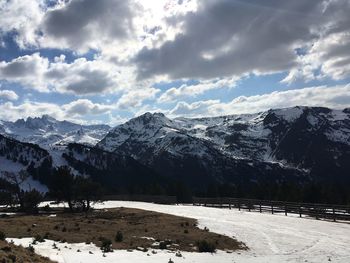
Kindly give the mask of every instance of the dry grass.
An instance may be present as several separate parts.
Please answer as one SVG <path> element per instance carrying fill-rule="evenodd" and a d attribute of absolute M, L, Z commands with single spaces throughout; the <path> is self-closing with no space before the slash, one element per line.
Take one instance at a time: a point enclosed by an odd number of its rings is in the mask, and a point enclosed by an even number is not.
<path fill-rule="evenodd" d="M 53 261 L 52 261 L 47 258 L 42 257 L 37 255 L 26 248 L 20 246 L 16 246 L 12 244 L 8 243 L 4 241 L 0 241 L 0 262 L 3 263 L 11 263 L 15 262 L 22 263 L 53 263 Z"/>
<path fill-rule="evenodd" d="M 217 249 L 226 250 L 231 250 L 246 249 L 245 245 L 232 238 L 202 230 L 197 227 L 197 221 L 194 219 L 181 217 L 144 210 L 124 208 L 117 208 L 106 210 L 96 210 L 88 214 L 74 213 L 58 213 L 56 217 L 50 217 L 46 215 L 30 216 L 25 215 L 21 216 L 13 216 L 6 218 L 0 220 L 0 231 L 6 232 L 6 236 L 15 238 L 39 236 L 58 241 L 65 241 L 71 243 L 85 242 L 87 243 L 92 242 L 100 247 L 102 238 L 110 239 L 114 249 L 134 249 L 138 247 L 149 248 L 159 248 L 159 243 L 166 240 L 168 245 L 167 249 L 187 251 L 195 251 L 199 249 L 196 246 L 198 241 L 205 240 L 215 245 Z M 115 239 L 118 230 L 123 234 L 123 238 L 122 242 L 116 242 Z"/>

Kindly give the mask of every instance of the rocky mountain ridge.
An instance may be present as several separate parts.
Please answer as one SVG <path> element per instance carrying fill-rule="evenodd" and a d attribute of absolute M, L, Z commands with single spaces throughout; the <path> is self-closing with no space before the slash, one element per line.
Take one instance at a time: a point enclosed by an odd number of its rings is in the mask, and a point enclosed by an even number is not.
<path fill-rule="evenodd" d="M 295 107 L 291 108 L 271 110 L 254 114 L 245 114 L 203 118 L 167 118 L 163 113 L 146 113 L 112 129 L 103 125 L 83 126 L 64 121 L 58 121 L 48 116 L 40 118 L 30 118 L 13 122 L 0 122 L 0 134 L 4 134 L 1 138 L 12 141 L 0 154 L 0 171 L 12 166 L 9 162 L 19 163 L 18 159 L 11 153 L 22 147 L 23 142 L 31 142 L 38 153 L 47 152 L 45 170 L 50 164 L 52 168 L 68 164 L 75 174 L 91 177 L 109 186 L 145 184 L 148 180 L 154 184 L 172 181 L 184 182 L 193 189 L 204 189 L 212 183 L 242 185 L 291 182 L 299 184 L 312 181 L 337 182 L 349 182 L 350 158 L 350 109 L 336 110 L 317 107 Z M 31 161 L 27 159 L 23 169 L 28 169 Z M 35 176 L 45 182 L 45 175 Z M 83 140 L 85 134 L 92 140 Z"/>

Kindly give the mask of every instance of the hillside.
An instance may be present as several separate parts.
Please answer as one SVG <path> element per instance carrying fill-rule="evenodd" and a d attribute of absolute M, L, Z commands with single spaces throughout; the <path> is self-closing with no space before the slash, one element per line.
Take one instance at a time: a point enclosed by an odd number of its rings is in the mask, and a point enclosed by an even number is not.
<path fill-rule="evenodd" d="M 276 173 L 282 177 L 290 171 L 296 176 L 306 173 L 313 178 L 325 179 L 331 177 L 341 180 L 348 180 L 347 173 L 350 167 L 350 109 L 338 110 L 333 110 L 325 108 L 299 107 L 282 109 L 272 110 L 255 114 L 247 114 L 195 119 L 182 118 L 170 119 L 160 113 L 147 113 L 131 120 L 111 130 L 103 140 L 97 144 L 99 148 L 132 156 L 141 162 L 151 166 L 161 173 L 181 174 L 186 178 L 195 171 L 199 171 L 200 176 L 204 174 L 212 175 L 220 180 L 224 178 L 227 168 L 230 175 L 237 173 L 246 177 L 257 175 L 262 177 Z M 254 171 L 248 167 L 254 167 Z"/>
<path fill-rule="evenodd" d="M 47 184 L 49 174 L 57 167 L 64 165 L 70 166 L 74 174 L 89 177 L 99 182 L 111 192 L 164 193 L 171 194 L 192 192 L 207 195 L 209 191 L 215 196 L 219 186 L 221 194 L 238 195 L 248 193 L 254 197 L 265 198 L 275 198 L 283 193 L 292 196 L 300 196 L 296 191 L 303 187 L 312 192 L 313 198 L 317 198 L 316 191 L 336 193 L 330 188 L 337 187 L 337 194 L 341 193 L 336 202 L 343 202 L 347 197 L 343 193 L 342 186 L 349 182 L 350 156 L 350 109 L 338 110 L 313 107 L 294 107 L 257 113 L 193 119 L 187 118 L 170 119 L 161 113 L 146 113 L 112 129 L 103 125 L 83 126 L 63 121 L 58 121 L 48 116 L 37 118 L 17 121 L 13 123 L 2 122 L 2 140 L 7 141 L 0 154 L 3 165 L 0 170 L 25 169 L 42 182 Z M 321 192 L 324 201 L 332 199 Z M 97 142 L 96 146 L 91 145 L 92 141 Z M 85 135 L 90 139 L 84 142 Z M 7 136 L 18 138 L 14 140 Z"/>

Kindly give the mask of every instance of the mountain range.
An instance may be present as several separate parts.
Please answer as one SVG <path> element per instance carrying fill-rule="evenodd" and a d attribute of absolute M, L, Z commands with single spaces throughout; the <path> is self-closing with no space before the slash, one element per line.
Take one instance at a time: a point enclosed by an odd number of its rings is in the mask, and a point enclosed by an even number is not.
<path fill-rule="evenodd" d="M 110 129 L 110 126 L 106 125 L 81 125 L 66 121 L 59 121 L 47 115 L 44 115 L 40 118 L 36 117 L 34 118 L 28 117 L 26 120 L 20 119 L 14 122 L 4 121 L 0 121 L 0 133 L 4 135 L 20 141 L 37 144 L 46 149 L 49 149 L 53 146 L 64 145 L 71 142 L 80 143 L 91 145 L 94 145 L 102 139 Z"/>
<path fill-rule="evenodd" d="M 59 121 L 47 115 L 37 118 L 20 119 L 15 122 L 0 121 L 0 171 L 17 171 L 28 168 L 43 183 L 47 182 L 44 175 L 40 173 L 40 169 L 65 165 L 69 165 L 74 173 L 78 175 L 89 176 L 114 190 L 123 185 L 153 183 L 165 183 L 171 181 L 184 182 L 193 189 L 203 190 L 213 183 L 224 184 L 245 185 L 264 182 L 295 182 L 299 184 L 312 181 L 334 182 L 350 182 L 350 109 L 336 110 L 319 107 L 299 107 L 275 109 L 253 114 L 246 114 L 201 118 L 167 118 L 163 113 L 146 113 L 113 128 L 106 125 L 80 125 L 65 121 Z"/>

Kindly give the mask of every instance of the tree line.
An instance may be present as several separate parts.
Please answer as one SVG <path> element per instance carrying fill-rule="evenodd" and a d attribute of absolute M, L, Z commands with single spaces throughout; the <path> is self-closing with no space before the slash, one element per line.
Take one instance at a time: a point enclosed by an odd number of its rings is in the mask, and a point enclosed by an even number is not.
<path fill-rule="evenodd" d="M 0 178 L 0 204 L 8 206 L 17 207 L 18 211 L 29 213 L 38 213 L 39 209 L 39 204 L 48 198 L 59 203 L 64 202 L 68 204 L 68 207 L 71 212 L 78 211 L 87 212 L 91 207 L 91 203 L 102 199 L 102 187 L 97 183 L 92 181 L 91 179 L 80 176 L 74 176 L 69 167 L 63 166 L 55 170 L 50 176 L 50 180 L 48 186 L 49 192 L 45 194 L 35 189 L 30 187 L 30 183 L 25 182 L 30 178 L 30 174 L 27 171 L 22 171 L 18 173 L 4 172 L 2 178 Z M 25 189 L 27 183 L 30 189 Z"/>
<path fill-rule="evenodd" d="M 331 182 L 319 181 L 313 181 L 300 183 L 296 182 L 273 182 L 265 181 L 218 184 L 220 183 L 213 182 L 201 187 L 195 188 L 181 181 L 169 180 L 165 182 L 150 181 L 149 183 L 142 183 L 135 181 L 131 184 L 120 184 L 119 188 L 114 185 L 110 187 L 102 181 L 96 182 L 93 177 L 75 176 L 67 165 L 51 170 L 46 170 L 46 168 L 41 168 L 46 174 L 44 183 L 48 186 L 49 191 L 44 195 L 35 189 L 30 189 L 24 190 L 23 185 L 29 177 L 30 173 L 26 171 L 22 171 L 19 173 L 13 173 L 5 172 L 0 180 L 0 204 L 11 206 L 17 205 L 19 210 L 24 212 L 35 213 L 39 211 L 39 203 L 46 199 L 67 203 L 69 211 L 88 211 L 91 207 L 92 203 L 102 200 L 104 195 L 126 194 L 129 195 L 159 195 L 176 196 L 179 203 L 188 203 L 192 202 L 192 197 L 225 197 L 244 198 L 298 202 L 340 204 L 350 204 L 350 193 L 347 184 L 335 181 Z M 42 174 L 36 170 L 31 176 L 37 179 L 44 178 Z"/>

